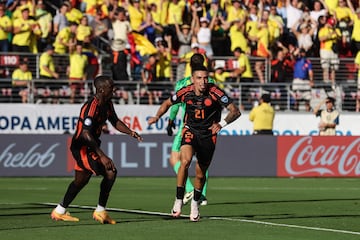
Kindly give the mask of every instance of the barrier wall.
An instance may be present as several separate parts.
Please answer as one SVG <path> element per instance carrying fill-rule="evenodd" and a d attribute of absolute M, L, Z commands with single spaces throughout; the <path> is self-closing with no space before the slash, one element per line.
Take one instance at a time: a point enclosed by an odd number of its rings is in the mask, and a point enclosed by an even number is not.
<path fill-rule="evenodd" d="M 43 104 L 39 105 L 33 104 L 0 104 L 0 134 L 61 134 L 65 132 L 73 133 L 75 128 L 81 106 L 77 104 L 71 105 L 59 105 Z M 128 126 L 142 134 L 165 134 L 168 120 L 168 115 L 164 115 L 157 123 L 152 126 L 147 126 L 147 120 L 150 116 L 154 116 L 157 111 L 159 106 L 137 105 L 116 105 L 115 109 L 119 116 Z M 274 129 L 275 135 L 318 135 L 318 128 L 319 118 L 316 118 L 312 113 L 306 112 L 277 112 L 275 116 L 274 125 Z M 360 114 L 342 112 L 340 116 L 340 123 L 337 127 L 337 135 L 348 136 L 360 136 Z M 249 135 L 253 132 L 252 128 L 253 126 L 248 117 L 248 113 L 244 112 L 240 118 L 233 123 L 225 127 L 220 133 L 222 135 Z M 177 118 L 175 122 L 178 127 L 181 123 L 181 119 Z"/>
<path fill-rule="evenodd" d="M 299 177 L 360 177 L 360 137 L 350 136 L 325 137 L 313 136 L 219 136 L 217 148 L 209 171 L 211 176 L 240 176 Z M 72 135 L 26 134 L 2 134 L 0 140 L 0 176 L 73 176 L 74 161 L 69 151 L 69 145 Z M 174 172 L 169 165 L 168 160 L 170 155 L 172 138 L 162 134 L 150 134 L 144 136 L 144 141 L 140 143 L 128 136 L 122 135 L 103 135 L 102 140 L 102 148 L 114 161 L 118 169 L 119 176 L 174 176 Z M 193 165 L 190 170 L 190 176 L 194 173 Z"/>

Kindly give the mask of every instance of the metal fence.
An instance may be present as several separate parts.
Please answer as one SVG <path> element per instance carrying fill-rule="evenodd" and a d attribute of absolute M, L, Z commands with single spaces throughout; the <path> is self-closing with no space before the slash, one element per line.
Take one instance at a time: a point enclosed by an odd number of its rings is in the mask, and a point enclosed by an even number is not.
<path fill-rule="evenodd" d="M 0 73 L 2 72 L 5 78 L 0 79 L 0 103 L 16 103 L 21 102 L 17 90 L 12 87 L 11 74 L 18 66 L 20 59 L 27 58 L 29 69 L 33 75 L 33 80 L 28 83 L 28 103 L 70 103 L 70 93 L 69 80 L 67 79 L 66 70 L 69 63 L 68 55 L 54 55 L 54 60 L 56 64 L 56 69 L 60 76 L 61 80 L 47 80 L 39 78 L 39 62 L 40 54 L 8 54 L 0 53 Z M 294 104 L 297 98 L 297 93 L 292 90 L 291 78 L 285 83 L 270 83 L 271 65 L 267 59 L 255 58 L 251 57 L 250 61 L 254 75 L 255 82 L 251 83 L 225 83 L 225 89 L 230 96 L 234 98 L 237 104 L 245 106 L 248 109 L 257 103 L 258 99 L 262 93 L 270 93 L 272 98 L 273 105 L 280 111 L 289 111 L 294 110 Z M 331 96 L 337 98 L 337 108 L 342 111 L 355 111 L 355 106 L 356 98 L 360 98 L 360 93 L 357 89 L 357 72 L 352 58 L 344 58 L 340 59 L 340 68 L 336 73 L 336 85 L 332 86 L 322 81 L 322 70 L 319 58 L 311 58 L 314 71 L 315 87 L 311 89 L 311 106 L 315 106 L 319 101 L 327 96 Z M 131 76 L 129 81 L 115 81 L 116 87 L 114 101 L 120 104 L 159 104 L 173 93 L 174 83 L 182 76 L 178 74 L 179 65 L 177 57 L 174 57 L 172 66 L 173 82 L 158 82 L 146 85 L 143 85 L 139 72 L 132 72 L 129 66 L 127 70 Z M 76 94 L 74 102 L 84 102 L 92 93 L 92 82 L 89 80 L 84 82 L 83 86 Z M 99 73 L 111 75 L 111 56 L 107 55 L 101 55 L 97 59 L 100 67 Z M 256 61 L 262 61 L 265 67 L 263 71 L 266 83 L 261 85 L 258 80 L 254 67 Z M 213 59 L 227 62 L 236 61 L 232 57 L 214 58 Z M 59 87 L 55 92 L 51 85 L 53 83 L 58 83 Z M 303 103 L 298 111 L 304 111 Z M 41 87 L 37 87 L 40 83 Z"/>

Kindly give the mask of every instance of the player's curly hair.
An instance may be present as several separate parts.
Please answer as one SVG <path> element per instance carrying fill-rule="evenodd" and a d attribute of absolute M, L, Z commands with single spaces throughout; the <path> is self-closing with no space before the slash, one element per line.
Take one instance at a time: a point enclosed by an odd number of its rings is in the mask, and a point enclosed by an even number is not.
<path fill-rule="evenodd" d="M 104 75 L 99 75 L 95 77 L 94 81 L 94 85 L 96 89 L 98 89 L 103 86 L 103 84 L 107 81 L 112 81 L 112 78 L 108 76 Z"/>

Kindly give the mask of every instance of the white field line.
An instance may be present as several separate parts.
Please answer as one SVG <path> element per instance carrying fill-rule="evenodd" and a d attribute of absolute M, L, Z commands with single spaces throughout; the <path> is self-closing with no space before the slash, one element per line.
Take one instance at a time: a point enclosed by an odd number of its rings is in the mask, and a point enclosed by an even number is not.
<path fill-rule="evenodd" d="M 240 222 L 257 224 L 273 226 L 279 227 L 294 228 L 310 230 L 328 232 L 340 233 L 347 234 L 356 235 L 360 235 L 360 232 L 349 231 L 345 230 L 333 229 L 326 228 L 312 227 L 298 225 L 286 224 L 267 222 L 254 220 L 240 219 L 220 217 L 203 217 L 212 220 L 218 220 L 227 221 Z M 130 213 L 144 214 L 162 216 L 172 216 L 168 213 L 156 212 L 151 211 L 135 210 L 115 208 L 108 208 L 106 209 L 110 211 Z M 73 208 L 88 209 L 95 209 L 95 207 L 87 206 L 75 205 L 71 205 L 69 206 Z M 54 203 L 39 203 L 42 205 L 55 206 L 58 204 Z M 189 218 L 189 215 L 181 215 L 181 217 L 185 218 Z"/>
<path fill-rule="evenodd" d="M 296 191 L 326 191 L 330 190 L 335 191 L 356 191 L 360 190 L 360 187 L 349 187 L 339 188 L 341 187 L 335 188 L 327 187 L 323 187 L 315 188 L 317 187 L 312 188 L 300 187 L 215 187 L 213 185 L 211 189 L 218 190 L 248 190 L 255 191 L 272 190 L 289 191 L 287 190 Z"/>
<path fill-rule="evenodd" d="M 209 219 L 215 220 L 232 221 L 239 222 L 252 223 L 266 225 L 282 227 L 293 228 L 297 228 L 302 229 L 319 231 L 330 232 L 340 233 L 356 235 L 360 235 L 360 232 L 356 232 L 343 230 L 333 229 L 326 228 L 312 227 L 296 225 L 287 224 L 275 223 L 260 221 L 255 220 L 239 219 L 228 218 L 220 217 L 209 217 Z"/>

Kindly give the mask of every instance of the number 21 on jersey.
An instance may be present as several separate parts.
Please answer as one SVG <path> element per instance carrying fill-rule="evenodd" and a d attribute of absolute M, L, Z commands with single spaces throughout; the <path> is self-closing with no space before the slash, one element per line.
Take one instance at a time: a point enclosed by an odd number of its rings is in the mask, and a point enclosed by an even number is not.
<path fill-rule="evenodd" d="M 205 117 L 205 110 L 203 109 L 195 109 L 195 118 L 198 119 L 204 119 Z"/>

